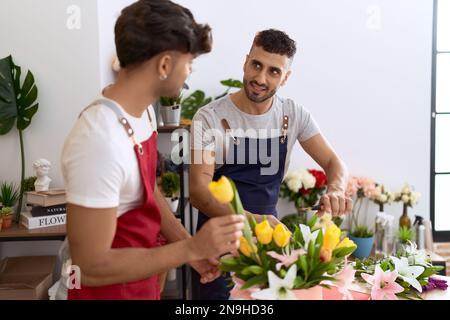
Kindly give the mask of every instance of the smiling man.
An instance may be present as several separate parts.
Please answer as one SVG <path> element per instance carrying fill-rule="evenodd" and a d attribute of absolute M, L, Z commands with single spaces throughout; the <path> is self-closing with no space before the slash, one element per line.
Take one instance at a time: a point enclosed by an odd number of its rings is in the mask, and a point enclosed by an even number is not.
<path fill-rule="evenodd" d="M 259 222 L 265 214 L 272 225 L 278 223 L 276 208 L 280 186 L 289 164 L 291 150 L 297 142 L 326 172 L 328 179 L 327 193 L 321 199 L 321 208 L 319 213 L 330 212 L 334 215 L 342 215 L 352 211 L 352 201 L 345 196 L 347 172 L 344 164 L 333 150 L 321 133 L 311 114 L 306 109 L 289 99 L 285 99 L 275 95 L 280 87 L 285 85 L 291 73 L 290 69 L 296 50 L 296 44 L 285 32 L 271 29 L 257 33 L 244 65 L 244 88 L 238 92 L 215 101 L 199 110 L 193 120 L 191 139 L 190 198 L 193 205 L 199 209 L 198 229 L 212 217 L 231 214 L 230 208 L 217 202 L 207 191 L 208 183 L 219 178 L 223 175 L 233 179 L 239 192 L 245 210 Z M 225 276 L 209 284 L 201 284 L 199 275 L 194 272 L 193 281 L 193 297 L 197 299 L 228 299 L 230 289 Z"/>

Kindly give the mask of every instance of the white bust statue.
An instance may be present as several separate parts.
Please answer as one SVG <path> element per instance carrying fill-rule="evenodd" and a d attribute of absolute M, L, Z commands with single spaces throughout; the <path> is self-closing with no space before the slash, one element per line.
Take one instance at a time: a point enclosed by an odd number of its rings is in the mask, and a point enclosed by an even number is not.
<path fill-rule="evenodd" d="M 37 180 L 36 180 L 34 185 L 35 187 L 35 191 L 39 192 L 42 191 L 48 191 L 49 189 L 50 182 L 52 181 L 48 176 L 49 171 L 51 166 L 51 164 L 48 160 L 44 159 L 40 159 L 35 162 L 34 161 L 33 168 L 35 169 L 36 173 Z"/>

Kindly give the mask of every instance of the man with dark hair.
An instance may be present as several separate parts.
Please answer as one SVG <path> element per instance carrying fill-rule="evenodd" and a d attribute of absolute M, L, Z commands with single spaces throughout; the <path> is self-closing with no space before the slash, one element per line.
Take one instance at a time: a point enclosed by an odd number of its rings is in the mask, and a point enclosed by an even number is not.
<path fill-rule="evenodd" d="M 257 222 L 261 222 L 265 214 L 272 226 L 278 224 L 276 207 L 280 186 L 288 168 L 291 151 L 296 141 L 325 171 L 328 178 L 328 186 L 326 194 L 321 197 L 319 215 L 329 212 L 335 215 L 342 215 L 352 211 L 352 202 L 345 194 L 347 171 L 344 164 L 326 141 L 308 110 L 289 99 L 284 99 L 276 95 L 279 88 L 285 85 L 291 73 L 290 69 L 296 50 L 296 44 L 285 32 L 272 29 L 258 32 L 244 64 L 243 89 L 213 102 L 199 110 L 193 120 L 191 136 L 190 201 L 199 211 L 197 229 L 201 228 L 210 218 L 229 214 L 231 208 L 218 202 L 206 192 L 210 181 L 219 179 L 223 175 L 233 179 L 239 192 L 244 208 Z M 200 284 L 198 273 L 193 273 L 193 296 L 197 299 L 228 299 L 230 290 L 228 277 L 222 277 L 210 283 Z"/>
<path fill-rule="evenodd" d="M 124 9 L 117 22 L 115 30 L 117 53 L 122 67 L 115 83 L 105 89 L 100 97 L 81 113 L 80 117 L 65 142 L 61 160 L 66 189 L 67 207 L 67 227 L 68 237 L 61 250 L 65 256 L 58 298 L 79 299 L 160 299 L 160 292 L 158 275 L 187 262 L 202 275 L 202 282 L 211 281 L 219 275 L 216 260 L 208 260 L 236 249 L 239 245 L 239 238 L 242 234 L 243 218 L 235 216 L 226 216 L 213 220 L 192 238 L 175 217 L 156 185 L 157 123 L 151 104 L 162 96 L 178 96 L 191 70 L 192 59 L 211 50 L 210 26 L 197 24 L 189 10 L 167 0 L 141 0 Z M 171 244 L 159 246 L 161 234 Z"/>

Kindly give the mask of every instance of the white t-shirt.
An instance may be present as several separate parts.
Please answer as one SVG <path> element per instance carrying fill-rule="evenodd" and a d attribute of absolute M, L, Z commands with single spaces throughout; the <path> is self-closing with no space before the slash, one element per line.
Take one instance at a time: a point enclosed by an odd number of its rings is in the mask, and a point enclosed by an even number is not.
<path fill-rule="evenodd" d="M 223 157 L 224 152 L 221 150 L 229 150 L 230 139 L 225 139 L 225 130 L 221 122 L 225 118 L 233 132 L 234 137 L 262 138 L 277 137 L 281 136 L 284 115 L 289 117 L 289 127 L 287 132 L 288 144 L 288 152 L 286 158 L 284 175 L 286 174 L 289 167 L 291 150 L 297 141 L 303 142 L 321 133 L 320 128 L 309 111 L 302 106 L 297 104 L 292 99 L 285 99 L 275 95 L 272 105 L 268 112 L 260 115 L 254 115 L 248 114 L 240 110 L 232 101 L 229 94 L 201 108 L 196 114 L 193 119 L 193 124 L 191 128 L 191 149 L 196 150 L 203 150 L 214 151 L 216 155 L 216 169 L 223 165 L 223 159 L 218 159 L 218 157 Z"/>
<path fill-rule="evenodd" d="M 116 113 L 106 105 L 96 104 L 84 111 L 67 138 L 64 145 L 61 160 L 66 192 L 67 202 L 89 208 L 118 208 L 118 216 L 142 204 L 144 192 L 137 159 L 135 154 L 133 142 L 127 134 L 124 128 L 119 122 Z M 117 103 L 111 100 L 116 105 L 128 121 L 135 132 L 136 141 L 143 142 L 148 140 L 156 129 L 156 119 L 153 107 L 148 108 L 152 122 L 145 111 L 140 118 L 132 117 Z M 110 100 L 104 97 L 100 98 Z"/>

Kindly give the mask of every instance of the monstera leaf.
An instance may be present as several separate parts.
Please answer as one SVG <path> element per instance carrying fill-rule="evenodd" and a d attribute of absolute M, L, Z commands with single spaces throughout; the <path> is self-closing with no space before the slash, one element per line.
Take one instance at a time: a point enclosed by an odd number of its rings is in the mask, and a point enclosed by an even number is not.
<path fill-rule="evenodd" d="M 21 68 L 14 64 L 12 57 L 10 56 L 0 60 L 0 135 L 4 135 L 11 131 L 15 123 L 18 130 L 19 136 L 21 155 L 21 183 L 19 201 L 17 208 L 15 220 L 19 221 L 22 204 L 24 187 L 25 171 L 25 157 L 23 137 L 23 131 L 30 125 L 32 118 L 38 110 L 39 106 L 36 102 L 38 93 L 33 74 L 28 71 L 22 84 L 21 81 Z"/>
<path fill-rule="evenodd" d="M 32 72 L 28 71 L 22 84 L 21 83 L 21 68 L 14 64 L 11 55 L 0 60 L 0 135 L 6 134 L 11 130 L 15 123 L 18 130 L 25 130 L 30 124 L 32 118 L 38 110 L 39 104 L 35 102 L 37 98 L 38 92 Z"/>

